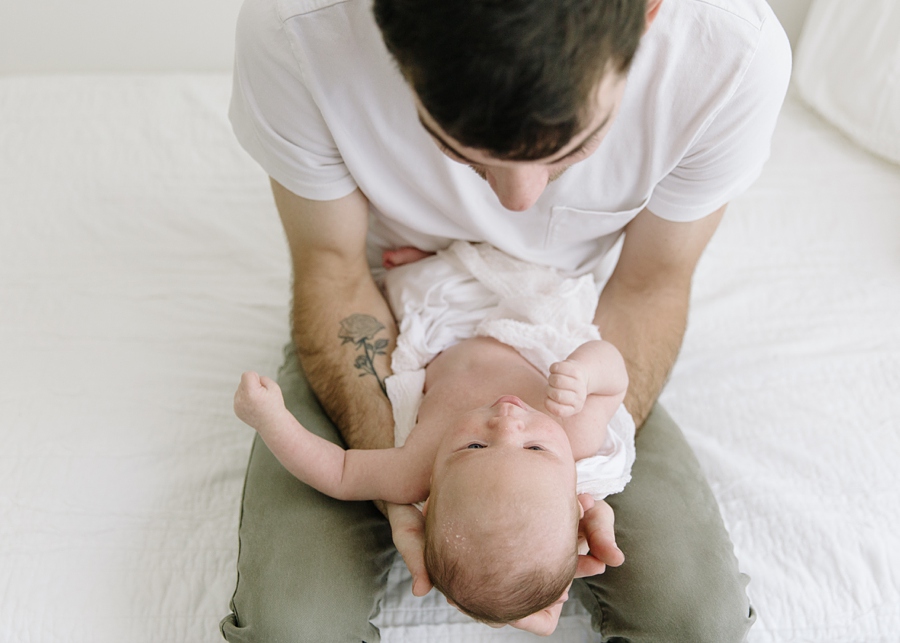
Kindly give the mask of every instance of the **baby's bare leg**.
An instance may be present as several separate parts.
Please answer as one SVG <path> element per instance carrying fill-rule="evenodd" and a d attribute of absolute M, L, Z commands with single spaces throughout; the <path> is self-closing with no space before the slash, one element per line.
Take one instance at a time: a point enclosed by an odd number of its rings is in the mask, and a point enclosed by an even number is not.
<path fill-rule="evenodd" d="M 426 252 L 416 248 L 407 246 L 396 249 L 384 250 L 382 257 L 383 267 L 388 270 L 405 264 L 414 262 L 432 255 L 435 253 Z"/>

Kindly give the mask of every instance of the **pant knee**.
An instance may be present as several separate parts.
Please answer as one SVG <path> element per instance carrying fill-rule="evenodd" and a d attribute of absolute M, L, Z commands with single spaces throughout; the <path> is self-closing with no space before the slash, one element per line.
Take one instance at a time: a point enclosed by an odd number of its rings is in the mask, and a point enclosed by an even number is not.
<path fill-rule="evenodd" d="M 648 641 L 662 641 L 702 643 L 742 643 L 746 638 L 749 630 L 755 620 L 755 616 L 745 591 L 747 578 L 744 574 L 730 583 L 722 583 L 698 590 L 696 586 L 685 590 L 677 600 L 671 601 L 668 613 L 659 622 L 668 623 L 669 627 L 657 631 Z"/>
<path fill-rule="evenodd" d="M 629 589 L 627 597 L 613 595 L 589 578 L 583 589 L 575 592 L 593 615 L 594 626 L 607 640 L 624 643 L 742 643 L 756 618 L 745 592 L 747 577 L 742 575 L 732 583 L 720 582 L 703 586 L 665 582 Z"/>
<path fill-rule="evenodd" d="M 377 643 L 381 640 L 379 631 L 368 619 L 369 613 L 350 614 L 343 604 L 338 615 L 335 605 L 286 605 L 269 602 L 265 605 L 259 604 L 254 612 L 247 616 L 243 612 L 229 614 L 220 624 L 220 632 L 229 643 Z"/>

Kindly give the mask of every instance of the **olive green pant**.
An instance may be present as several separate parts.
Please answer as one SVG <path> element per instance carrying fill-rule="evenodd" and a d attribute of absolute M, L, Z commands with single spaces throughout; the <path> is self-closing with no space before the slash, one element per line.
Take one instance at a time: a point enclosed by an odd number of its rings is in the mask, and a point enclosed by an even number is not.
<path fill-rule="evenodd" d="M 607 499 L 615 510 L 617 543 L 626 555 L 626 563 L 594 578 L 576 581 L 572 591 L 590 610 L 599 641 L 622 643 L 735 643 L 743 640 L 754 619 L 745 591 L 748 578 L 740 573 L 714 497 L 682 433 L 662 408 L 657 405 L 637 437 L 637 454 L 632 480 L 623 492 Z M 239 535 L 238 580 L 229 615 L 221 622 L 222 633 L 230 643 L 377 643 L 381 637 L 370 621 L 377 612 L 394 554 L 389 525 L 371 502 L 339 502 L 311 489 L 285 471 L 258 437 L 253 444 L 244 489 Z M 278 379 L 288 408 L 306 428 L 340 445 L 340 435 L 322 411 L 301 370 L 290 345 Z"/>

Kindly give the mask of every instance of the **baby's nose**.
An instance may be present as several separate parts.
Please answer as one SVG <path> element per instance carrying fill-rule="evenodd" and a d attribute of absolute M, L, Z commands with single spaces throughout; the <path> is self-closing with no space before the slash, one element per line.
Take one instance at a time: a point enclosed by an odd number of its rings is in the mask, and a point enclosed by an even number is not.
<path fill-rule="evenodd" d="M 516 432 L 521 431 L 524 427 L 524 422 L 519 418 L 515 416 L 507 414 L 502 414 L 492 419 L 490 423 L 492 429 L 503 432 Z"/>

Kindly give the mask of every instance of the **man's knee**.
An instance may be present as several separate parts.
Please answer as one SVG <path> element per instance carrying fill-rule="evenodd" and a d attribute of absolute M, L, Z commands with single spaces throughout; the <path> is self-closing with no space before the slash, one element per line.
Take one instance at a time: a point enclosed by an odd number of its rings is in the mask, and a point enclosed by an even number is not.
<path fill-rule="evenodd" d="M 245 613 L 243 609 L 239 612 L 230 614 L 221 622 L 220 629 L 225 639 L 230 643 L 361 643 L 377 643 L 380 639 L 378 630 L 369 620 L 372 610 L 372 605 L 351 605 L 345 601 L 336 606 L 333 602 L 292 600 L 288 597 L 281 597 L 285 600 L 269 599 L 256 605 L 252 611 Z"/>
<path fill-rule="evenodd" d="M 737 577 L 723 577 L 699 584 L 688 573 L 681 583 L 670 578 L 626 589 L 627 597 L 619 595 L 612 602 L 600 578 L 586 579 L 583 587 L 573 586 L 573 594 L 578 596 L 593 615 L 594 627 L 603 634 L 605 640 L 627 643 L 739 643 L 744 641 L 755 617 L 746 595 L 747 577 L 742 574 Z"/>
<path fill-rule="evenodd" d="M 738 578 L 722 579 L 700 586 L 696 584 L 686 585 L 674 592 L 669 592 L 664 596 L 655 597 L 656 614 L 645 626 L 644 638 L 637 638 L 634 642 L 649 643 L 742 643 L 755 619 L 745 591 L 747 577 L 742 574 Z"/>

